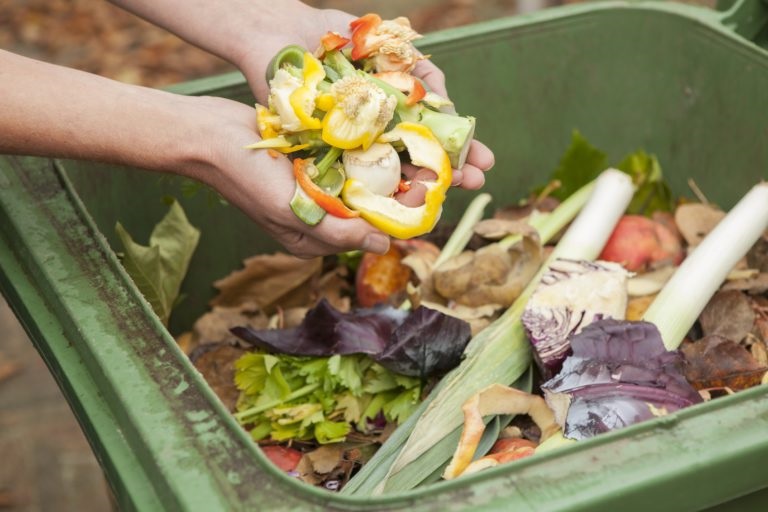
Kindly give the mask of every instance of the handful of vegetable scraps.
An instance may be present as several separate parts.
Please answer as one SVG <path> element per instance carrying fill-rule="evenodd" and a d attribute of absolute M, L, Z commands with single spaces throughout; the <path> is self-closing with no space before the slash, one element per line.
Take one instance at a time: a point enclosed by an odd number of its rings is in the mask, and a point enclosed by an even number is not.
<path fill-rule="evenodd" d="M 351 40 L 335 32 L 326 33 L 314 54 L 299 46 L 288 46 L 276 54 L 266 72 L 270 87 L 269 106 L 256 105 L 258 130 L 262 140 L 247 147 L 254 149 L 267 149 L 291 155 L 297 186 L 290 205 L 295 214 L 308 225 L 316 225 L 327 214 L 343 218 L 361 217 L 383 232 L 400 239 L 407 239 L 430 232 L 438 221 L 452 176 L 452 169 L 463 166 L 474 131 L 475 119 L 440 110 L 452 106 L 450 101 L 428 90 L 422 81 L 410 73 L 422 58 L 411 42 L 419 36 L 404 17 L 383 21 L 377 14 L 368 14 L 350 23 Z M 401 155 L 407 152 L 409 163 L 433 171 L 435 180 L 422 182 L 426 190 L 424 203 L 419 206 L 407 206 L 397 200 L 397 194 L 409 190 L 412 184 L 401 176 Z"/>

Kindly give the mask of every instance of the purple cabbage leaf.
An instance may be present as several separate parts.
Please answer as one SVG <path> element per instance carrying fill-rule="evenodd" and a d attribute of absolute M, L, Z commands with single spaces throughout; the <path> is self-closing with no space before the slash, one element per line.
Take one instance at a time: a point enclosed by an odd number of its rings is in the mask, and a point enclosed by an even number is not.
<path fill-rule="evenodd" d="M 702 401 L 700 396 L 684 377 L 682 354 L 678 351 L 669 351 L 665 348 L 658 329 L 651 323 L 601 319 L 590 324 L 569 339 L 573 354 L 566 359 L 559 374 L 542 385 L 547 402 L 553 410 L 566 438 L 582 439 L 667 414 Z"/>
<path fill-rule="evenodd" d="M 322 299 L 316 306 L 308 311 L 302 323 L 293 328 L 257 330 L 247 326 L 240 326 L 230 329 L 233 334 L 253 347 L 269 352 L 301 356 L 323 356 L 357 354 L 365 354 L 393 372 L 409 376 L 424 378 L 445 372 L 457 365 L 471 336 L 469 323 L 462 320 L 423 306 L 409 312 L 386 306 L 356 309 L 348 313 L 339 312 L 327 300 Z"/>

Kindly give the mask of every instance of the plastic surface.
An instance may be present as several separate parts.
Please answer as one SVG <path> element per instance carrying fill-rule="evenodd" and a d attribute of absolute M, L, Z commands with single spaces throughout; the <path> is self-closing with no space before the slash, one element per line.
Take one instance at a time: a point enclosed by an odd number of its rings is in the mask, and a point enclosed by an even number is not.
<path fill-rule="evenodd" d="M 139 240 L 143 240 L 166 209 L 162 195 L 180 197 L 192 223 L 203 231 L 183 292 L 189 295 L 172 317 L 171 332 L 178 333 L 202 313 L 212 294 L 211 282 L 237 267 L 246 256 L 279 248 L 236 209 L 220 204 L 204 190 L 184 199 L 180 181 L 145 172 L 33 158 L 0 156 L 0 286 L 66 394 L 108 476 L 122 510 L 483 510 L 689 510 L 713 507 L 746 495 L 728 506 L 741 511 L 767 502 L 768 387 L 757 388 L 543 455 L 409 493 L 373 499 L 342 498 L 301 484 L 273 469 L 195 371 L 123 271 L 111 247 L 117 219 Z M 497 161 L 486 186 L 501 204 L 524 193 L 554 167 L 575 128 L 614 159 L 638 147 L 657 154 L 676 192 L 684 192 L 691 177 L 710 198 L 727 208 L 755 182 L 768 177 L 768 52 L 744 37 L 759 42 L 766 31 L 766 3 L 743 0 L 724 13 L 674 3 L 604 3 L 574 6 L 432 34 L 421 45 L 447 73 L 449 89 L 460 110 L 477 116 L 478 137 L 495 150 Z M 250 93 L 238 74 L 183 84 L 178 92 L 219 95 L 251 103 Z M 451 190 L 445 216 L 456 219 L 470 199 L 470 193 Z"/>

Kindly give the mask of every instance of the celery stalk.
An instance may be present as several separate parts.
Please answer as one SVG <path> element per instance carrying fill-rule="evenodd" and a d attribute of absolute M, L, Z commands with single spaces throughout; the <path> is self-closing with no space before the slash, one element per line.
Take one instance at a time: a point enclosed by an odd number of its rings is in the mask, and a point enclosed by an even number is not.
<path fill-rule="evenodd" d="M 647 310 L 643 319 L 656 325 L 667 348 L 671 350 L 677 348 L 696 321 L 701 312 L 736 264 L 749 250 L 768 227 L 768 182 L 762 182 L 754 187 L 741 199 L 683 262 Z"/>
<path fill-rule="evenodd" d="M 508 384 L 517 380 L 529 367 L 531 358 L 530 347 L 520 321 L 521 314 L 545 267 L 544 265 L 520 297 L 502 316 L 472 339 L 465 351 L 465 358 L 460 365 L 443 378 L 438 387 L 429 397 L 422 413 L 414 413 L 412 417 L 419 416 L 415 422 L 408 420 L 390 439 L 358 475 L 344 488 L 348 494 L 378 494 L 407 490 L 418 485 L 451 459 L 455 446 L 442 441 L 462 426 L 463 419 L 461 405 L 471 396 L 483 388 L 494 383 Z M 561 211 L 577 212 L 576 202 L 587 203 L 564 237 L 551 257 L 569 257 L 579 259 L 593 259 L 598 256 L 618 220 L 630 202 L 634 189 L 628 176 L 618 171 L 610 170 L 603 173 L 590 187 L 594 186 L 592 193 L 578 193 L 567 200 L 550 216 L 544 218 L 560 224 L 559 229 L 547 229 L 546 233 L 556 233 L 563 227 Z M 403 443 L 405 429 L 410 430 L 409 437 L 402 446 L 391 447 L 389 443 Z M 385 474 L 381 469 L 386 466 L 390 467 Z M 366 472 L 369 465 L 375 468 Z"/>

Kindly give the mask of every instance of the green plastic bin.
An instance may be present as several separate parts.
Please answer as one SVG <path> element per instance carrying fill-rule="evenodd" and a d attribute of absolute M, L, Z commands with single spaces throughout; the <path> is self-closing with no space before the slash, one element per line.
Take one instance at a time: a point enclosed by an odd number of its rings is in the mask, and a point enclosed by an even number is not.
<path fill-rule="evenodd" d="M 254 510 L 694 510 L 708 507 L 765 510 L 768 499 L 768 386 L 759 387 L 577 444 L 568 448 L 404 494 L 368 499 L 342 497 L 306 486 L 274 469 L 217 399 L 152 312 L 118 262 L 114 226 L 118 220 L 141 241 L 165 212 L 164 194 L 180 195 L 181 182 L 150 173 L 79 162 L 0 156 L 0 286 L 67 397 L 105 471 L 121 509 L 213 511 Z M 641 147 L 658 155 L 675 191 L 684 192 L 691 176 L 710 198 L 729 208 L 751 185 L 768 176 L 768 52 L 761 47 L 768 39 L 768 5 L 760 0 L 741 0 L 724 12 L 679 4 L 611 2 L 577 5 L 430 34 L 421 45 L 447 73 L 448 85 L 460 111 L 478 116 L 478 137 L 495 150 L 497 161 L 486 186 L 502 203 L 523 194 L 549 174 L 576 127 L 613 159 Z M 214 293 L 210 283 L 238 266 L 243 258 L 279 248 L 236 209 L 221 205 L 203 193 L 181 200 L 193 224 L 203 231 L 183 292 L 188 296 L 172 320 L 172 334 L 189 327 Z M 180 85 L 179 93 L 219 95 L 251 103 L 252 96 L 240 75 L 226 75 Z M 448 199 L 446 217 L 457 218 L 472 194 L 453 190 Z"/>

